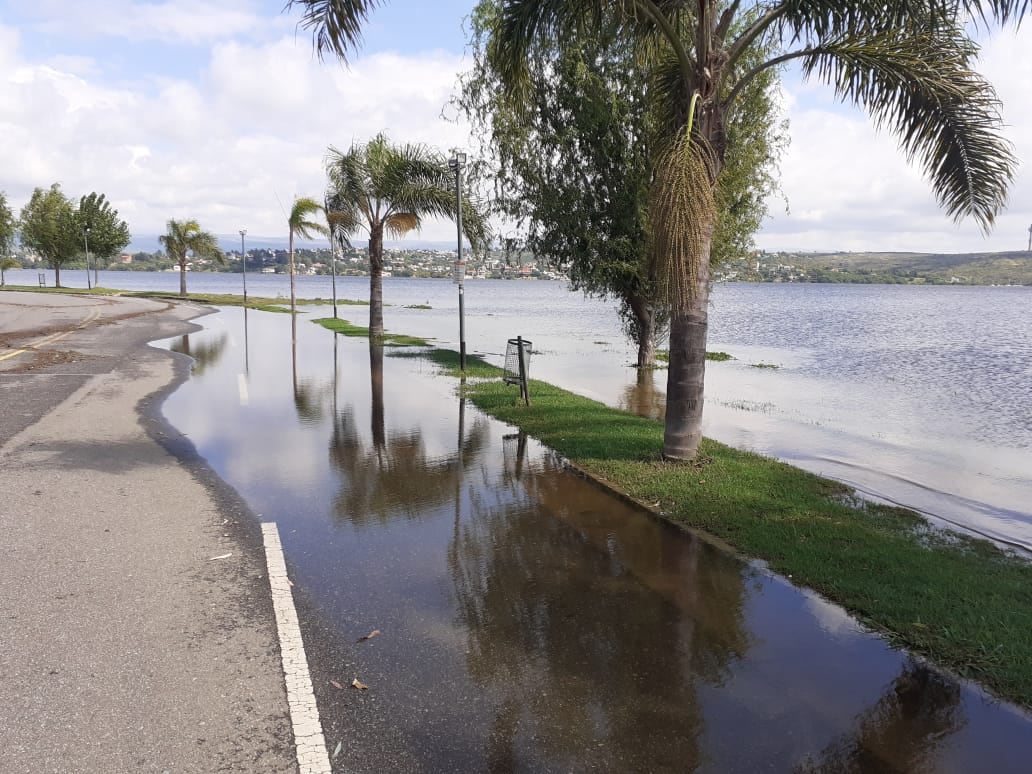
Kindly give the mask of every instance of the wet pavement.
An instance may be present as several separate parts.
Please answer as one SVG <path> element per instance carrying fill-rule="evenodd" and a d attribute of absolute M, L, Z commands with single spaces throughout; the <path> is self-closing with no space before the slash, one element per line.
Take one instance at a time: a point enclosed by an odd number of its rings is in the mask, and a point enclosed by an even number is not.
<path fill-rule="evenodd" d="M 456 395 L 456 380 L 437 376 L 428 362 L 331 333 L 303 318 L 229 308 L 202 320 L 205 330 L 166 343 L 197 358 L 193 377 L 166 401 L 164 415 L 264 521 L 277 521 L 299 608 L 328 748 L 338 771 L 685 771 L 1026 772 L 1032 753 L 1032 723 L 1027 715 L 888 647 L 835 606 L 702 540 L 655 520 L 567 471 L 548 449 L 477 411 Z"/>

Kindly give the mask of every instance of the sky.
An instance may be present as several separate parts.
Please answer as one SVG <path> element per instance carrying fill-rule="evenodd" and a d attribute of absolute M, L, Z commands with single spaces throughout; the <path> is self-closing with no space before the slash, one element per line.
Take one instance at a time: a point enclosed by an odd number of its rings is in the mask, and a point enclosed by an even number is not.
<path fill-rule="evenodd" d="M 426 143 L 444 151 L 471 146 L 468 127 L 446 108 L 461 72 L 470 66 L 463 23 L 475 0 L 386 0 L 364 27 L 364 44 L 347 65 L 315 57 L 309 33 L 297 27 L 300 11 L 283 9 L 285 0 L 91 0 L 0 0 L 0 187 L 17 213 L 35 188 L 58 182 L 74 199 L 91 191 L 104 192 L 138 239 L 162 233 L 168 218 L 195 218 L 233 250 L 241 228 L 253 239 L 285 238 L 286 213 L 295 195 L 322 197 L 325 186 L 323 163 L 328 146 L 346 149 L 384 130 L 394 142 Z M 1021 162 L 1008 205 L 988 237 L 971 220 L 957 224 L 941 212 L 919 169 L 906 163 L 891 135 L 877 133 L 863 113 L 837 103 L 830 88 L 787 71 L 783 80 L 783 101 L 792 141 L 781 162 L 781 196 L 769 202 L 770 215 L 755 240 L 765 250 L 961 252 L 1019 250 L 1028 246 L 1032 209 L 1032 88 L 1032 23 L 1018 29 L 995 30 L 984 42 L 979 70 L 993 83 L 1003 104 L 1004 131 Z M 452 223 L 430 221 L 415 239 L 446 243 L 455 237 Z"/>

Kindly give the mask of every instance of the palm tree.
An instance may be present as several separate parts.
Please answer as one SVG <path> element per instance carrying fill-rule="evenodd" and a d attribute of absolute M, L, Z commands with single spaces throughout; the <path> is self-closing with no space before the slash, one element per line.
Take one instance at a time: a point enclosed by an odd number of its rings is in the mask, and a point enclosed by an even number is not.
<path fill-rule="evenodd" d="M 374 340 L 383 336 L 382 274 L 384 233 L 395 238 L 420 227 L 423 217 L 455 218 L 456 196 L 454 177 L 442 155 L 426 146 L 409 144 L 394 147 L 382 132 L 363 146 L 352 145 L 349 151 L 343 152 L 331 146 L 328 151 L 326 166 L 329 183 L 327 199 L 331 212 L 330 217 L 336 228 L 349 236 L 364 228 L 368 233 L 370 272 L 370 314 L 369 335 Z M 485 224 L 481 213 L 467 199 L 462 202 L 463 231 L 472 244 L 480 244 L 485 238 Z"/>
<path fill-rule="evenodd" d="M 741 4 L 740 0 L 615 0 L 502 0 L 490 55 L 511 95 L 527 91 L 527 63 L 538 40 L 561 40 L 613 30 L 616 43 L 635 45 L 644 94 L 655 111 L 661 141 L 654 157 L 650 200 L 650 249 L 664 272 L 672 309 L 664 451 L 668 459 L 690 459 L 696 456 L 701 435 L 711 240 L 718 215 L 713 196 L 728 146 L 727 119 L 745 89 L 760 73 L 798 59 L 804 76 L 832 84 L 838 97 L 865 110 L 879 126 L 897 134 L 903 154 L 920 162 L 941 205 L 955 220 L 970 215 L 987 231 L 1004 205 L 1016 162 L 1009 145 L 1000 135 L 999 103 L 991 86 L 973 68 L 978 49 L 964 25 L 1018 21 L 1028 9 L 1028 0 L 962 0 L 886 1 L 780 0 Z M 747 52 L 772 51 L 750 67 Z"/>
<path fill-rule="evenodd" d="M 312 215 L 322 211 L 323 207 L 314 199 L 310 197 L 296 197 L 288 217 L 289 239 L 289 267 L 291 298 L 291 312 L 296 314 L 295 274 L 294 261 L 294 241 L 295 235 L 303 239 L 311 239 L 317 234 L 328 234 L 327 228 L 317 221 L 307 219 Z"/>
<path fill-rule="evenodd" d="M 223 265 L 225 257 L 218 245 L 217 239 L 212 233 L 202 230 L 198 222 L 194 219 L 179 221 L 172 219 L 167 222 L 167 234 L 159 236 L 159 241 L 164 247 L 169 258 L 178 263 L 180 270 L 180 295 L 185 297 L 187 293 L 186 278 L 186 268 L 188 255 L 213 260 Z"/>

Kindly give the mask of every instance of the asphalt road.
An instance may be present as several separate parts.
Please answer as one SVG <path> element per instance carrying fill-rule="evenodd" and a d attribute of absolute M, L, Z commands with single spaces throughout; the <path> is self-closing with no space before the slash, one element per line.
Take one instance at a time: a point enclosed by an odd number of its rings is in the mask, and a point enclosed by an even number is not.
<path fill-rule="evenodd" d="M 185 332 L 201 308 L 147 300 L 4 292 L 0 296 L 0 723 L 0 772 L 288 772 L 297 770 L 264 559 L 256 524 L 237 497 L 219 482 L 157 412 L 164 395 L 188 373 L 189 359 L 147 346 L 148 341 Z"/>

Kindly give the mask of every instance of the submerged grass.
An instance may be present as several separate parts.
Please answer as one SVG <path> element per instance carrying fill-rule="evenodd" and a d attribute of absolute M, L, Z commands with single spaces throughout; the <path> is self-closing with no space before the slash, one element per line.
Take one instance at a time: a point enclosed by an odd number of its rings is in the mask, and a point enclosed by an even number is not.
<path fill-rule="evenodd" d="M 919 515 L 906 509 L 860 502 L 849 487 L 780 462 L 705 439 L 695 464 L 675 464 L 661 461 L 663 424 L 618 410 L 539 381 L 530 382 L 531 406 L 523 406 L 514 387 L 500 382 L 501 370 L 475 357 L 467 357 L 465 395 L 486 412 L 527 432 L 610 486 L 648 504 L 670 521 L 714 535 L 748 556 L 762 558 L 774 570 L 840 604 L 894 644 L 905 646 L 964 676 L 976 679 L 1000 697 L 1032 709 L 1032 563 L 1004 553 L 988 542 L 931 528 Z M 408 356 L 429 358 L 451 376 L 460 376 L 457 352 L 433 350 Z"/>
<path fill-rule="evenodd" d="M 708 352 L 706 354 L 706 360 L 718 362 L 722 362 L 734 359 L 731 355 L 725 352 L 720 351 Z M 656 360 L 660 362 L 669 362 L 669 350 L 661 349 L 656 351 Z"/>
<path fill-rule="evenodd" d="M 351 337 L 369 337 L 369 328 L 355 325 L 345 320 L 337 318 L 319 318 L 311 321 L 337 333 Z M 418 337 L 402 334 L 385 333 L 380 339 L 380 343 L 389 346 L 429 346 L 429 342 L 425 339 Z"/>

